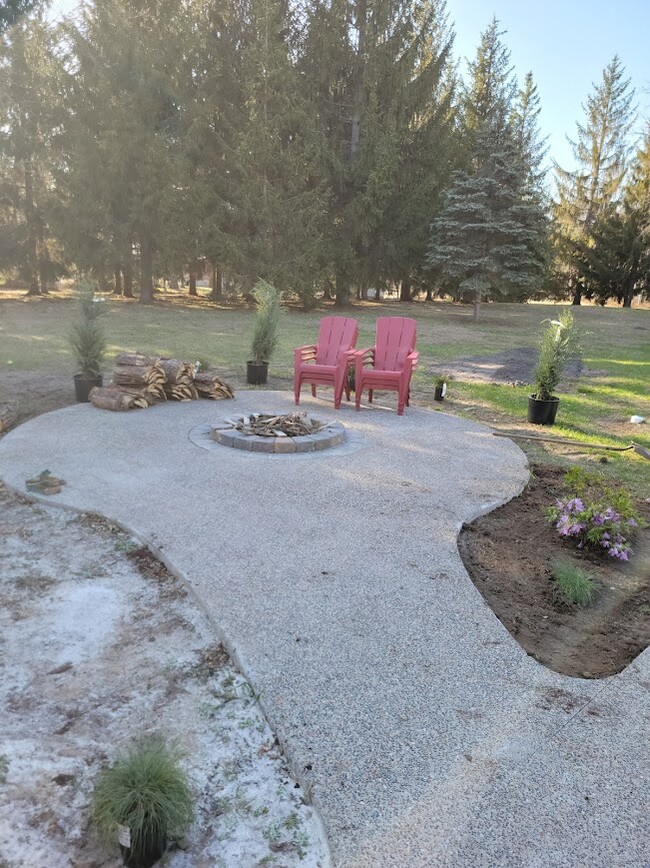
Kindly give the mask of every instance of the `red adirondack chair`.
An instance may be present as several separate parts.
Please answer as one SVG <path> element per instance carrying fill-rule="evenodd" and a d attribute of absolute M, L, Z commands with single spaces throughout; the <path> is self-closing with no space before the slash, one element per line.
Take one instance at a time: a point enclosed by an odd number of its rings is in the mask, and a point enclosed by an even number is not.
<path fill-rule="evenodd" d="M 312 395 L 316 396 L 316 385 L 331 385 L 334 389 L 334 405 L 337 410 L 340 406 L 343 390 L 345 389 L 347 400 L 351 399 L 347 374 L 349 365 L 353 365 L 354 349 L 358 335 L 358 324 L 355 319 L 343 317 L 327 317 L 320 320 L 318 343 L 301 347 L 294 350 L 294 383 L 295 403 L 299 404 L 302 383 L 311 383 Z"/>
<path fill-rule="evenodd" d="M 416 335 L 416 320 L 402 317 L 383 317 L 377 319 L 376 342 L 374 347 L 357 351 L 355 355 L 355 409 L 359 411 L 362 392 L 366 387 L 369 391 L 369 401 L 372 402 L 374 390 L 393 390 L 398 392 L 398 415 L 403 415 L 404 407 L 409 405 L 411 375 L 417 365 L 419 354 L 415 351 Z M 367 368 L 368 362 L 373 366 Z"/>

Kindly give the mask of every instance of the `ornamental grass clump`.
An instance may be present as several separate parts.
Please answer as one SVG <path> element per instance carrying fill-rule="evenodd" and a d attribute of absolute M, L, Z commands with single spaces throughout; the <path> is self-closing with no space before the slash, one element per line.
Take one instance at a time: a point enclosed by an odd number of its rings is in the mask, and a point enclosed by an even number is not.
<path fill-rule="evenodd" d="M 193 815 L 193 801 L 187 778 L 179 765 L 180 755 L 161 735 L 150 735 L 136 742 L 108 768 L 101 772 L 93 793 L 92 817 L 95 825 L 104 842 L 110 845 L 120 843 L 125 863 L 132 868 L 147 868 L 162 856 L 168 843 L 181 839 L 190 826 Z"/>
<path fill-rule="evenodd" d="M 634 508 L 630 494 L 624 488 L 615 488 L 607 484 L 601 474 L 587 472 L 575 467 L 565 475 L 565 484 L 569 493 L 568 497 L 558 499 L 555 505 L 547 510 L 547 519 L 554 524 L 560 536 L 576 541 L 579 549 L 589 548 L 606 550 L 608 555 L 621 561 L 628 561 L 632 551 L 628 538 L 641 523 L 640 517 Z"/>
<path fill-rule="evenodd" d="M 565 560 L 556 560 L 551 565 L 552 577 L 558 592 L 564 600 L 580 607 L 586 607 L 595 601 L 601 592 L 601 587 L 586 570 L 577 565 Z"/>

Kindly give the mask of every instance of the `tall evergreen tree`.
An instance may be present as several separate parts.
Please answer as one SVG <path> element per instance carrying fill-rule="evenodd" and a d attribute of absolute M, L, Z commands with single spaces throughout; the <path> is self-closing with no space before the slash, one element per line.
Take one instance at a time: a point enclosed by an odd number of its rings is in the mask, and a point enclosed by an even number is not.
<path fill-rule="evenodd" d="M 56 100 L 58 78 L 53 56 L 53 40 L 50 28 L 40 15 L 22 20 L 9 29 L 4 36 L 4 49 L 0 57 L 0 75 L 4 79 L 3 98 L 0 102 L 0 257 L 5 267 L 15 267 L 28 285 L 30 295 L 37 295 L 47 290 L 47 280 L 54 276 L 57 268 L 48 222 L 48 211 L 52 194 L 51 163 L 51 147 L 54 105 Z"/>
<path fill-rule="evenodd" d="M 449 163 L 449 117 L 450 110 L 449 63 L 450 37 L 443 0 L 306 0 L 306 37 L 299 65 L 317 105 L 317 117 L 324 144 L 320 161 L 320 173 L 332 192 L 323 255 L 324 265 L 336 288 L 336 304 L 345 304 L 353 288 L 363 288 L 390 279 L 408 282 L 422 261 L 425 233 L 413 225 L 427 226 L 426 207 L 433 207 Z"/>
<path fill-rule="evenodd" d="M 298 295 L 307 307 L 311 304 L 317 284 L 317 249 L 321 241 L 326 200 L 326 187 L 319 178 L 317 161 L 319 137 L 314 122 L 314 107 L 302 89 L 300 75 L 294 61 L 296 50 L 296 25 L 289 0 L 248 0 L 238 6 L 244 25 L 238 47 L 238 78 L 236 86 L 221 94 L 227 128 L 223 143 L 228 172 L 219 182 L 228 210 L 223 249 L 228 270 L 249 290 L 260 277 Z"/>
<path fill-rule="evenodd" d="M 37 4 L 37 0 L 4 0 L 0 5 L 0 35 L 10 27 L 24 19 L 34 9 Z"/>
<path fill-rule="evenodd" d="M 629 182 L 625 188 L 622 200 L 618 205 L 612 204 L 593 227 L 589 241 L 579 248 L 576 257 L 576 265 L 581 283 L 593 298 L 603 304 L 610 298 L 614 298 L 627 307 L 631 306 L 632 298 L 638 294 L 648 295 L 650 288 L 650 133 L 646 133 L 645 142 L 639 151 L 631 169 Z"/>
<path fill-rule="evenodd" d="M 547 197 L 545 180 L 546 174 L 544 162 L 548 153 L 547 138 L 542 138 L 539 127 L 539 118 L 541 107 L 537 87 L 534 82 L 532 73 L 528 72 L 514 102 L 510 121 L 519 160 L 525 173 L 525 182 L 527 187 L 536 194 L 540 201 L 546 201 Z"/>
<path fill-rule="evenodd" d="M 485 145 L 484 134 L 488 126 L 494 143 L 497 148 L 510 136 L 509 121 L 514 109 L 517 87 L 509 51 L 502 39 L 505 32 L 499 29 L 499 22 L 494 16 L 489 25 L 481 35 L 476 57 L 468 63 L 469 70 L 468 83 L 464 90 L 462 102 L 463 114 L 462 119 L 467 151 L 474 161 L 480 160 Z"/>
<path fill-rule="evenodd" d="M 440 214 L 432 223 L 427 262 L 437 276 L 456 285 L 461 293 L 474 295 L 474 320 L 479 319 L 482 298 L 519 300 L 528 296 L 540 281 L 545 262 L 546 220 L 540 193 L 540 152 L 536 124 L 537 110 L 532 82 L 529 78 L 519 102 L 515 103 L 516 89 L 508 52 L 502 42 L 497 20 L 493 20 L 481 39 L 476 58 L 470 65 L 470 80 L 465 92 L 465 138 L 469 145 L 468 167 L 456 173 Z"/>
<path fill-rule="evenodd" d="M 580 281 L 576 261 L 584 244 L 588 245 L 594 228 L 600 219 L 617 200 L 624 184 L 630 152 L 629 134 L 633 120 L 633 106 L 634 94 L 619 58 L 615 56 L 603 71 L 601 82 L 595 86 L 584 108 L 586 115 L 585 123 L 577 123 L 577 140 L 570 141 L 577 168 L 571 172 L 555 164 L 557 195 L 553 210 L 556 225 L 558 270 L 563 273 L 574 303 L 580 304 L 584 288 Z"/>
<path fill-rule="evenodd" d="M 92 6 L 84 7 L 79 25 L 68 23 L 65 31 L 70 44 L 66 134 L 60 138 L 62 170 L 58 179 L 68 207 L 61 223 L 67 245 L 83 265 L 124 272 L 126 287 L 130 285 L 133 249 L 140 254 L 140 302 L 153 302 L 153 277 L 156 260 L 173 250 L 177 233 L 174 226 L 186 171 L 180 144 L 184 119 L 179 76 L 189 34 L 186 9 L 171 0 L 134 4 L 128 0 L 99 0 Z"/>

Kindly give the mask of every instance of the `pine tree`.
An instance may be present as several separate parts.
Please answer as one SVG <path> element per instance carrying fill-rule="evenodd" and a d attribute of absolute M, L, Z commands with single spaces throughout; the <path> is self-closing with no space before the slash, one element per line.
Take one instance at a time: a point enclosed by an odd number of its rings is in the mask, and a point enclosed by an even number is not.
<path fill-rule="evenodd" d="M 457 172 L 445 197 L 442 213 L 432 222 L 428 263 L 438 274 L 457 283 L 460 292 L 474 295 L 474 320 L 479 320 L 481 299 L 488 297 L 497 300 L 521 300 L 531 293 L 539 282 L 544 268 L 544 230 L 543 213 L 524 187 L 515 148 L 506 142 L 501 150 L 497 150 L 495 139 L 488 130 L 476 138 L 476 146 L 481 152 L 480 166 L 474 173 Z"/>
<path fill-rule="evenodd" d="M 611 298 L 615 298 L 626 307 L 630 307 L 635 294 L 648 295 L 650 288 L 650 133 L 647 132 L 644 144 L 639 151 L 631 169 L 629 182 L 625 188 L 622 200 L 618 205 L 612 204 L 593 227 L 589 241 L 577 249 L 576 264 L 581 283 L 592 298 L 604 304 Z"/>
<path fill-rule="evenodd" d="M 216 189 L 227 204 L 225 219 L 213 227 L 214 239 L 223 252 L 223 261 L 232 275 L 248 290 L 261 278 L 300 297 L 306 307 L 311 305 L 318 282 L 318 255 L 327 193 L 317 174 L 318 137 L 314 121 L 314 108 L 302 89 L 300 76 L 294 61 L 296 50 L 296 24 L 288 0 L 249 0 L 238 4 L 239 26 L 236 51 L 238 76 L 236 81 L 224 91 L 224 82 L 217 83 L 213 97 L 223 114 L 217 156 L 223 155 L 228 171 L 216 181 Z M 233 33 L 224 33 L 224 39 L 232 40 Z"/>
<path fill-rule="evenodd" d="M 36 0 L 4 0 L 0 5 L 0 34 L 4 33 L 8 28 L 16 24 L 29 15 L 36 5 Z"/>
<path fill-rule="evenodd" d="M 576 259 L 580 259 L 580 249 L 589 244 L 594 227 L 617 200 L 624 184 L 630 152 L 629 134 L 633 120 L 634 90 L 630 88 L 630 80 L 624 78 L 624 69 L 618 57 L 614 57 L 603 72 L 602 81 L 596 85 L 585 106 L 586 121 L 577 125 L 577 138 L 575 142 L 570 140 L 577 168 L 573 171 L 565 170 L 555 163 L 557 195 L 553 210 L 556 223 L 558 270 L 563 272 L 575 304 L 579 304 L 584 290 L 579 278 Z"/>
<path fill-rule="evenodd" d="M 541 193 L 541 152 L 536 124 L 538 108 L 530 78 L 515 105 L 516 86 L 513 79 L 508 51 L 502 43 L 497 21 L 493 20 L 481 39 L 476 58 L 470 65 L 470 82 L 466 89 L 464 103 L 465 139 L 469 146 L 467 168 L 456 173 L 444 199 L 442 211 L 432 224 L 427 262 L 437 276 L 455 284 L 462 295 L 471 293 L 474 298 L 474 319 L 478 320 L 482 298 L 521 300 L 531 293 L 540 282 L 545 263 L 546 222 Z"/>
<path fill-rule="evenodd" d="M 510 136 L 509 121 L 513 112 L 517 89 L 509 51 L 502 39 L 506 32 L 499 29 L 499 21 L 494 16 L 491 23 L 481 35 L 475 60 L 469 62 L 469 82 L 463 94 L 463 125 L 467 151 L 475 160 L 480 159 L 482 148 L 478 147 L 477 139 L 482 137 L 488 125 L 497 148 Z"/>
<path fill-rule="evenodd" d="M 543 164 L 548 153 L 547 138 L 542 138 L 539 129 L 539 117 L 541 110 L 539 95 L 531 71 L 525 75 L 524 85 L 518 92 L 514 104 L 510 122 L 519 159 L 524 168 L 526 185 L 539 198 L 540 202 L 546 202 L 547 197 L 545 181 L 547 172 Z"/>
<path fill-rule="evenodd" d="M 185 10 L 170 0 L 135 5 L 129 0 L 99 0 L 92 6 L 83 8 L 80 25 L 67 24 L 65 30 L 70 46 L 66 128 L 60 142 L 62 171 L 57 178 L 67 207 L 62 222 L 65 243 L 73 258 L 84 266 L 123 273 L 126 287 L 130 286 L 133 250 L 140 254 L 140 302 L 153 302 L 153 278 L 156 262 L 169 261 L 175 248 L 178 207 L 186 172 L 181 147 L 183 118 L 181 70 L 191 22 Z"/>
<path fill-rule="evenodd" d="M 47 291 L 47 282 L 55 276 L 60 267 L 48 224 L 48 213 L 51 202 L 51 149 L 54 107 L 56 99 L 58 76 L 53 57 L 53 40 L 51 30 L 40 15 L 16 23 L 4 35 L 4 50 L 0 58 L 0 75 L 4 81 L 3 98 L 0 102 L 0 257 L 5 267 L 15 267 L 27 284 L 29 295 L 37 295 Z"/>
<path fill-rule="evenodd" d="M 324 144 L 320 161 L 321 176 L 332 192 L 323 249 L 324 266 L 335 288 L 337 304 L 346 304 L 352 290 L 398 280 L 409 284 L 422 262 L 422 254 L 426 244 L 426 226 L 450 162 L 449 121 L 451 106 L 450 37 L 443 0 L 373 0 L 310 0 L 306 4 L 306 36 L 299 66 L 317 106 L 317 117 Z"/>

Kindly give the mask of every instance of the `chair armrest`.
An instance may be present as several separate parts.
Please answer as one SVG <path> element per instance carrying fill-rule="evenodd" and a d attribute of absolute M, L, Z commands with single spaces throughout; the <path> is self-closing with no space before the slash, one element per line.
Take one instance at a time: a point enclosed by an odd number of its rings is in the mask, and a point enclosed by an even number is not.
<path fill-rule="evenodd" d="M 314 361 L 316 357 L 317 347 L 314 345 L 305 345 L 294 350 L 294 362 L 296 363 Z"/>
<path fill-rule="evenodd" d="M 414 370 L 416 369 L 419 361 L 419 351 L 413 351 L 408 354 L 407 358 L 411 363 L 411 369 Z"/>
<path fill-rule="evenodd" d="M 375 356 L 375 347 L 371 347 L 353 351 L 355 362 L 355 364 L 363 366 L 368 362 L 374 366 Z"/>

